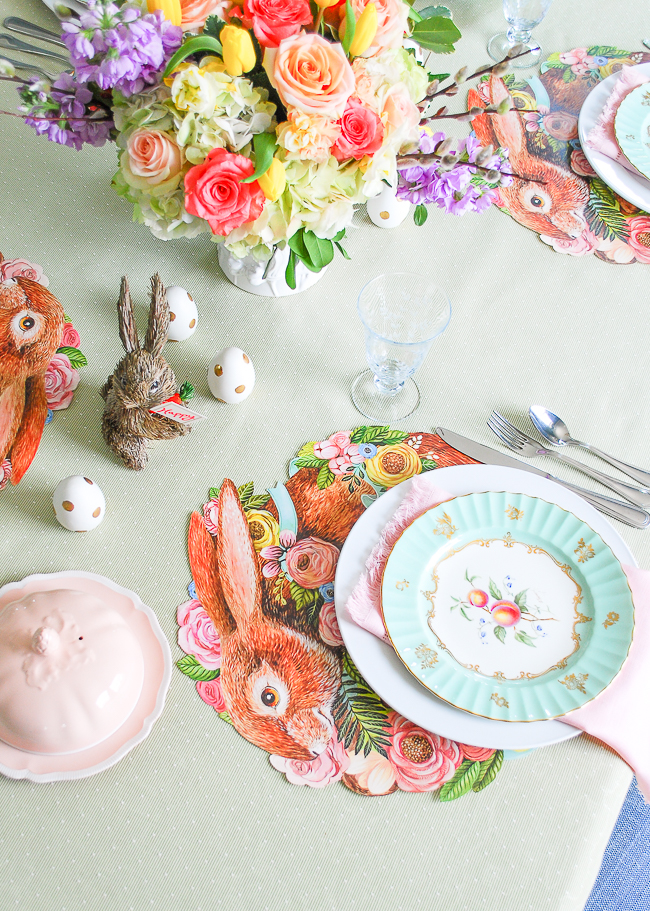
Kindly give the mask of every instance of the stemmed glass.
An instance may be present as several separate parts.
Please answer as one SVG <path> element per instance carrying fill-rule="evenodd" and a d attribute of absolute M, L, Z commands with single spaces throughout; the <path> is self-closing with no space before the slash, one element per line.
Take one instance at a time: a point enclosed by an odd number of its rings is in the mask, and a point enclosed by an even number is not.
<path fill-rule="evenodd" d="M 384 424 L 399 420 L 411 414 L 417 408 L 420 398 L 419 389 L 412 376 L 424 360 L 435 338 L 443 332 L 450 320 L 451 304 L 445 292 L 429 276 L 410 273 L 380 274 L 363 288 L 358 298 L 358 311 L 365 330 L 366 357 L 370 368 L 359 375 L 352 385 L 352 399 L 358 410 L 367 417 Z"/>
<path fill-rule="evenodd" d="M 539 62 L 541 55 L 541 47 L 535 40 L 531 39 L 531 32 L 534 27 L 541 23 L 551 5 L 551 0 L 503 0 L 503 7 L 504 15 L 510 26 L 506 32 L 495 35 L 490 40 L 487 47 L 488 52 L 493 59 L 499 61 L 503 60 L 510 49 L 519 44 L 531 51 L 523 57 L 513 60 L 510 65 L 518 68 L 532 66 Z"/>

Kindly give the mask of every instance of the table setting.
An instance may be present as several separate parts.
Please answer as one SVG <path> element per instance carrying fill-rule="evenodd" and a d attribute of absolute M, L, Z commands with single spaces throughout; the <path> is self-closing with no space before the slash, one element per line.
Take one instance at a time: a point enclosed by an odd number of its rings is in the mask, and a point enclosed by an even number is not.
<path fill-rule="evenodd" d="M 623 13 L 588 22 L 587 9 L 538 0 L 407 5 L 401 0 L 313 4 L 280 0 L 45 3 L 23 0 L 0 6 L 4 215 L 0 245 L 0 311 L 6 314 L 7 340 L 0 356 L 0 528 L 6 560 L 0 588 L 0 783 L 5 795 L 6 894 L 16 907 L 228 907 L 395 908 L 423 902 L 449 907 L 584 909 L 631 781 L 650 804 L 646 701 L 650 551 L 650 471 L 643 406 L 648 393 L 644 265 L 648 264 L 647 51 L 641 11 L 625 0 Z"/>

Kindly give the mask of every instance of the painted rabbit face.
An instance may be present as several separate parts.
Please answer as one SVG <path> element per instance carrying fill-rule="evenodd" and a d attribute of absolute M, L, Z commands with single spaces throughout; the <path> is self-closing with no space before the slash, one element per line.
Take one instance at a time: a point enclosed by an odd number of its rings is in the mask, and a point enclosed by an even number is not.
<path fill-rule="evenodd" d="M 41 285 L 35 282 L 20 278 L 0 282 L 0 360 L 2 364 L 2 373 L 12 377 L 26 377 L 44 371 L 60 343 L 64 324 L 63 310 L 59 301 Z"/>

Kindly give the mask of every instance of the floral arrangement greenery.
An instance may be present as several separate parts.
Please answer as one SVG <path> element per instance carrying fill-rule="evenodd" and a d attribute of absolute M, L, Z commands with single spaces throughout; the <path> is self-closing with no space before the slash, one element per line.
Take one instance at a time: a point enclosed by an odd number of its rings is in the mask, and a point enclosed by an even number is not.
<path fill-rule="evenodd" d="M 398 188 L 398 195 L 416 204 L 415 222 L 423 224 L 429 202 L 456 214 L 488 207 L 500 182 L 507 180 L 505 153 L 484 152 L 472 138 L 457 146 L 431 129 L 430 122 L 448 117 L 466 120 L 477 114 L 447 114 L 446 106 L 434 111 L 437 97 L 455 95 L 468 72 L 463 68 L 451 83 L 439 88 L 448 75 L 431 76 L 421 61 L 420 49 L 449 54 L 460 35 L 446 7 L 431 7 L 419 15 L 406 0 L 147 0 L 148 8 L 134 0 L 121 4 L 107 0 L 89 0 L 87 12 L 63 22 L 63 37 L 74 67 L 50 84 L 41 80 L 21 81 L 5 63 L 4 77 L 20 82 L 21 116 L 40 134 L 75 149 L 114 140 L 119 150 L 119 166 L 112 187 L 133 205 L 135 218 L 162 240 L 208 233 L 239 259 L 251 254 L 257 262 L 271 262 L 276 247 L 291 247 L 285 278 L 294 287 L 297 262 L 316 272 L 329 263 L 340 246 L 357 205 L 380 193 L 385 184 Z M 421 152 L 428 160 L 408 158 Z"/>

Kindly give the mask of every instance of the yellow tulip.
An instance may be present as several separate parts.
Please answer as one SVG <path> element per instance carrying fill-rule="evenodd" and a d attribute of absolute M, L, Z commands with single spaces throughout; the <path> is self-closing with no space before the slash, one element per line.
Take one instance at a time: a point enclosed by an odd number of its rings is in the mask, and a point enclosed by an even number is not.
<path fill-rule="evenodd" d="M 376 35 L 378 24 L 377 10 L 374 3 L 370 2 L 366 6 L 361 15 L 356 23 L 355 33 L 349 51 L 350 56 L 354 57 L 363 54 L 371 45 Z"/>
<path fill-rule="evenodd" d="M 223 58 L 226 70 L 230 76 L 237 77 L 253 69 L 256 63 L 256 53 L 249 32 L 245 29 L 230 25 L 225 25 L 220 34 L 220 38 L 223 49 Z"/>
<path fill-rule="evenodd" d="M 180 26 L 182 21 L 182 16 L 180 0 L 147 0 L 147 8 L 150 13 L 160 10 L 163 12 L 164 18 L 168 20 L 175 26 Z"/>
<path fill-rule="evenodd" d="M 279 159 L 274 157 L 270 166 L 266 173 L 258 178 L 258 183 L 263 192 L 266 199 L 273 202 L 277 200 L 282 194 L 286 186 L 286 174 L 284 165 Z"/>
<path fill-rule="evenodd" d="M 317 6 L 323 9 L 329 8 L 337 4 L 340 0 L 314 0 Z"/>

